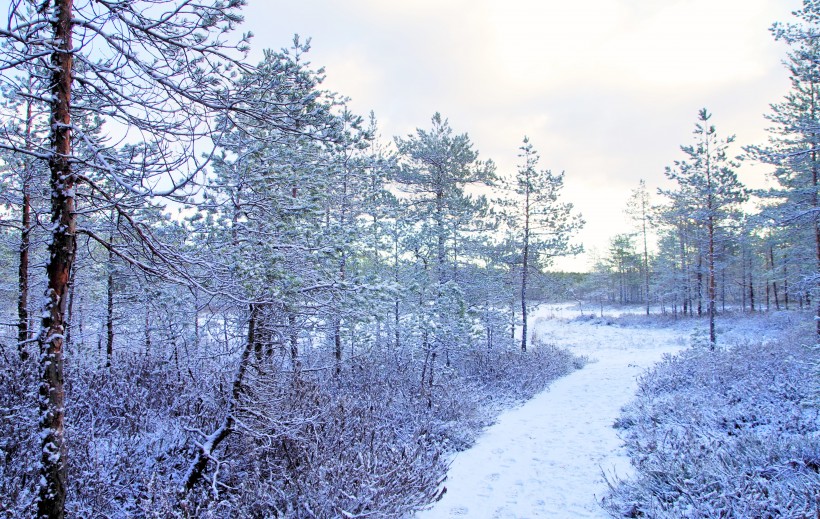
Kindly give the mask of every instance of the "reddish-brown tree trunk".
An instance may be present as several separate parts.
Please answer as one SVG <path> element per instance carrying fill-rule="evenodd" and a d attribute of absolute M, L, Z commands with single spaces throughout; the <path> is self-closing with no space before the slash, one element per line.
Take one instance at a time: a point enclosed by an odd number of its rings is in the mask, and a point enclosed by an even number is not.
<path fill-rule="evenodd" d="M 22 204 L 21 233 L 19 251 L 18 278 L 18 350 L 20 358 L 24 362 L 30 357 L 26 347 L 30 337 L 29 326 L 28 300 L 29 296 L 29 258 L 31 219 L 30 185 L 31 177 L 30 158 L 26 157 L 23 164 L 21 184 L 22 198 Z M 26 102 L 25 145 L 27 149 L 31 150 L 32 116 L 31 101 Z"/>
<path fill-rule="evenodd" d="M 63 351 L 65 328 L 65 315 L 71 269 L 74 261 L 76 221 L 74 192 L 76 179 L 71 167 L 71 119 L 70 114 L 73 64 L 72 53 L 72 20 L 73 0 L 55 0 L 52 23 L 55 48 L 51 56 L 52 73 L 51 130 L 50 184 L 52 196 L 52 237 L 47 265 L 48 284 L 39 340 L 41 351 L 42 376 L 39 394 L 40 422 L 42 444 L 37 516 L 41 518 L 63 518 L 65 514 L 67 467 L 64 431 Z"/>

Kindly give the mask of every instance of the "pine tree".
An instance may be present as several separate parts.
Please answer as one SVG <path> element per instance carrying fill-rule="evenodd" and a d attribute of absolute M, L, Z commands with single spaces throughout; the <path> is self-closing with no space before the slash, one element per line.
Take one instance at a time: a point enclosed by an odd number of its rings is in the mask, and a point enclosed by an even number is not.
<path fill-rule="evenodd" d="M 648 230 L 651 208 L 650 200 L 645 181 L 641 178 L 638 188 L 632 191 L 626 211 L 629 216 L 639 227 L 639 231 L 642 238 L 643 256 L 644 297 L 646 305 L 646 315 L 649 316 L 650 312 L 650 295 L 649 291 L 650 283 L 649 258 L 648 243 Z"/>
<path fill-rule="evenodd" d="M 440 348 L 449 355 L 448 336 L 459 335 L 457 328 L 466 326 L 463 319 L 464 304 L 462 291 L 457 282 L 458 262 L 458 248 L 465 231 L 464 225 L 481 212 L 481 202 L 466 191 L 470 187 L 490 184 L 496 175 L 494 163 L 480 161 L 467 134 L 455 134 L 446 119 L 437 113 L 433 115 L 431 131 L 419 129 L 408 137 L 395 139 L 401 166 L 396 178 L 400 189 L 408 193 L 412 217 L 418 221 L 418 242 L 410 248 L 421 263 L 421 275 L 430 276 L 435 289 L 432 295 L 433 308 L 424 312 L 429 318 L 422 341 L 423 347 L 428 348 L 431 368 Z M 429 263 L 429 252 L 433 252 L 433 270 Z"/>
<path fill-rule="evenodd" d="M 640 283 L 639 279 L 641 261 L 633 240 L 635 235 L 629 234 L 617 234 L 610 241 L 608 255 L 605 259 L 610 271 L 615 274 L 617 290 L 617 301 L 622 304 L 626 304 L 638 301 L 638 294 L 640 290 Z"/>
<path fill-rule="evenodd" d="M 772 29 L 776 39 L 784 41 L 792 47 L 786 64 L 790 73 L 791 89 L 782 102 L 771 105 L 771 113 L 766 116 L 774 125 L 770 130 L 770 141 L 768 145 L 747 148 L 751 155 L 765 163 L 775 166 L 773 177 L 778 186 L 759 194 L 769 202 L 765 211 L 774 222 L 794 233 L 812 235 L 805 240 L 797 240 L 790 254 L 800 259 L 795 263 L 803 268 L 798 280 L 815 299 L 816 335 L 820 337 L 820 253 L 820 154 L 820 54 L 820 6 L 817 2 L 805 0 L 803 9 L 795 12 L 799 22 L 792 24 L 775 24 Z"/>
<path fill-rule="evenodd" d="M 413 205 L 418 215 L 432 224 L 435 233 L 436 247 L 436 268 L 439 285 L 443 285 L 450 277 L 448 273 L 447 248 L 448 242 L 457 239 L 448 223 L 452 215 L 459 211 L 468 209 L 472 201 L 465 193 L 465 187 L 492 183 L 496 169 L 492 162 L 481 162 L 467 134 L 455 135 L 447 120 L 437 113 L 432 117 L 432 129 L 428 131 L 417 129 L 416 134 L 394 140 L 403 163 L 397 179 L 402 189 L 413 195 Z"/>
<path fill-rule="evenodd" d="M 713 349 L 716 343 L 715 319 L 716 311 L 716 244 L 722 226 L 730 222 L 731 211 L 747 199 L 746 190 L 739 181 L 734 170 L 738 164 L 727 156 L 727 148 L 734 140 L 733 136 L 726 139 L 719 139 L 715 127 L 708 123 L 711 117 L 705 108 L 698 113 L 698 121 L 694 130 L 695 144 L 680 146 L 687 158 L 676 162 L 674 168 L 666 168 L 665 175 L 678 183 L 677 190 L 661 190 L 662 194 L 670 198 L 678 213 L 692 222 L 705 233 L 702 246 L 706 249 L 707 275 L 707 289 L 710 345 Z M 698 269 L 698 288 L 700 293 L 700 269 Z"/>
<path fill-rule="evenodd" d="M 515 242 L 518 248 L 521 268 L 520 275 L 520 295 L 522 315 L 522 328 L 521 351 L 527 351 L 527 290 L 530 273 L 534 266 L 547 267 L 555 257 L 580 253 L 581 246 L 571 244 L 571 238 L 584 224 L 582 218 L 573 212 L 573 205 L 559 200 L 563 184 L 564 173 L 554 174 L 549 170 L 537 170 L 540 157 L 526 136 L 521 147 L 519 156 L 523 161 L 518 170 L 510 190 L 514 198 L 508 200 L 504 203 L 507 223 L 515 237 Z"/>

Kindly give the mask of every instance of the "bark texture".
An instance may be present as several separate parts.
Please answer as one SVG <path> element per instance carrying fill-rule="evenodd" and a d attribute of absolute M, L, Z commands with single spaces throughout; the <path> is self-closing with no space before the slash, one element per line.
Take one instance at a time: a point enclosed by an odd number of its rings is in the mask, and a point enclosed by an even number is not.
<path fill-rule="evenodd" d="M 75 254 L 76 215 L 74 194 L 76 177 L 71 167 L 71 118 L 70 114 L 73 64 L 72 53 L 72 31 L 71 18 L 73 7 L 73 0 L 55 0 L 52 20 L 54 48 L 51 55 L 52 75 L 51 130 L 50 185 L 51 189 L 52 235 L 47 266 L 48 283 L 39 340 L 41 351 L 41 381 L 39 390 L 40 430 L 42 444 L 37 516 L 41 518 L 63 518 L 65 514 L 67 468 L 64 429 L 63 348 L 66 329 L 65 317 L 70 276 Z"/>

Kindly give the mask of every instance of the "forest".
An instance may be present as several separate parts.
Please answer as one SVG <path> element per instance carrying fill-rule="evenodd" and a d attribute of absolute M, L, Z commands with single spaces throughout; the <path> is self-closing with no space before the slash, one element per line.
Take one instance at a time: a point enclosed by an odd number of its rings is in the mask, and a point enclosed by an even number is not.
<path fill-rule="evenodd" d="M 529 317 L 539 303 L 569 301 L 593 313 L 611 305 L 638 305 L 646 316 L 702 322 L 701 346 L 723 356 L 718 316 L 787 311 L 811 329 L 810 342 L 820 337 L 820 112 L 820 3 L 808 0 L 792 20 L 772 25 L 773 36 L 791 47 L 785 62 L 792 88 L 771 106 L 769 142 L 740 143 L 714 124 L 707 108 L 693 114 L 693 136 L 663 174 L 675 186 L 653 194 L 642 180 L 624 206 L 635 232 L 614 236 L 591 272 L 554 272 L 553 260 L 582 251 L 577 235 L 585 219 L 563 195 L 565 173 L 546 168 L 535 143 L 522 137 L 517 171 L 501 171 L 478 151 L 468 135 L 438 112 L 408 135 L 383 138 L 375 115 L 352 114 L 343 95 L 323 89 L 324 71 L 309 64 L 310 42 L 294 36 L 291 47 L 265 51 L 261 63 L 246 62 L 252 35 L 240 33 L 244 0 L 12 1 L 0 28 L 0 264 L 0 515 L 12 517 L 402 517 L 440 499 L 450 453 L 468 448 L 502 408 L 527 400 L 589 360 L 535 337 Z M 771 168 L 771 188 L 749 190 L 737 175 L 740 161 L 755 161 Z"/>

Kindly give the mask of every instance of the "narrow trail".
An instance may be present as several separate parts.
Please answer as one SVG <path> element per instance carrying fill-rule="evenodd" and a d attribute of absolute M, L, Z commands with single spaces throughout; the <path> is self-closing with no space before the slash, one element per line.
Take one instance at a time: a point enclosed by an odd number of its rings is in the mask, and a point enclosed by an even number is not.
<path fill-rule="evenodd" d="M 591 361 L 583 368 L 557 381 L 547 390 L 521 406 L 504 412 L 495 423 L 483 433 L 472 448 L 455 456 L 446 481 L 447 493 L 433 508 L 417 514 L 416 519 L 447 518 L 603 518 L 608 517 L 598 504 L 607 489 L 603 474 L 625 476 L 631 473 L 629 461 L 612 425 L 622 407 L 632 399 L 637 387 L 636 376 L 661 359 L 664 354 L 681 350 L 688 336 L 688 329 L 683 327 L 665 328 L 612 326 L 600 321 L 581 322 L 555 318 L 553 310 L 544 309 L 534 318 L 536 334 L 546 341 L 568 348 L 579 355 L 587 355 Z"/>

